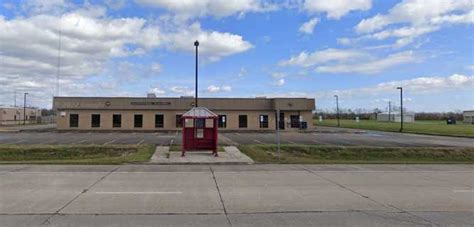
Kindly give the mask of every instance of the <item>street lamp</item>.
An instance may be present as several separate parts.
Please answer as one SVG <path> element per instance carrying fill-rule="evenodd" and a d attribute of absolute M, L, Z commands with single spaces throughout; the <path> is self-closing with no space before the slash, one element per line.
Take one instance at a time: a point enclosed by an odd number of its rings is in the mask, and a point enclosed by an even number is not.
<path fill-rule="evenodd" d="M 337 114 L 336 112 L 337 120 L 337 127 L 340 127 L 340 121 L 339 110 L 338 99 L 338 95 L 334 95 L 334 96 L 336 99 L 336 104 L 337 110 L 336 108 Z"/>
<path fill-rule="evenodd" d="M 28 94 L 26 91 L 24 94 L 24 106 L 23 110 L 24 118 L 23 125 L 27 124 L 26 123 L 26 97 Z"/>
<path fill-rule="evenodd" d="M 402 132 L 403 130 L 403 124 L 404 120 L 403 113 L 403 89 L 402 87 L 398 87 L 396 88 L 400 90 L 400 117 L 401 118 L 400 123 L 401 121 L 400 130 L 398 131 Z"/>
<path fill-rule="evenodd" d="M 198 49 L 199 43 L 197 39 L 194 43 L 195 49 L 195 107 L 198 107 Z"/>

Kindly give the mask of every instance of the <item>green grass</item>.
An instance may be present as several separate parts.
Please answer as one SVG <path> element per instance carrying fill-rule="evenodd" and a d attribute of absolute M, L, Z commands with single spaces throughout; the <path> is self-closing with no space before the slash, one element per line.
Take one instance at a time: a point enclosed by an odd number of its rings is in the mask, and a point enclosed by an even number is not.
<path fill-rule="evenodd" d="M 462 122 L 458 122 L 458 124 L 454 125 L 447 125 L 445 121 L 417 121 L 413 123 L 404 123 L 404 128 L 403 132 L 412 133 L 425 134 L 436 135 L 455 136 L 474 137 L 474 125 L 462 124 Z M 398 132 L 400 128 L 400 122 L 379 122 L 375 120 L 362 120 L 358 123 L 354 120 L 341 120 L 341 127 L 346 128 L 352 128 L 370 130 L 387 131 L 394 132 Z M 321 122 L 317 119 L 313 121 L 314 125 L 319 126 L 337 126 L 337 120 L 333 119 L 326 119 Z"/>
<path fill-rule="evenodd" d="M 393 164 L 397 163 L 410 164 L 414 164 L 418 163 L 425 164 L 433 163 L 437 164 L 444 163 L 463 163 L 474 164 L 474 148 L 443 148 L 421 147 L 411 148 L 391 147 L 387 148 L 383 147 L 350 147 L 328 146 L 304 145 L 282 145 L 280 152 L 280 160 L 278 154 L 276 145 L 242 145 L 238 148 L 258 163 L 271 163 L 294 164 L 327 164 L 344 163 L 373 164 L 377 163 L 384 164 Z"/>
<path fill-rule="evenodd" d="M 111 164 L 134 163 L 145 162 L 150 159 L 156 147 L 152 145 L 65 145 L 0 145 L 0 164 L 15 164 L 24 163 L 47 164 Z"/>
<path fill-rule="evenodd" d="M 170 146 L 170 150 L 168 151 L 181 151 L 181 145 L 175 144 L 174 144 Z M 224 152 L 224 150 L 223 146 L 218 146 L 218 152 Z"/>

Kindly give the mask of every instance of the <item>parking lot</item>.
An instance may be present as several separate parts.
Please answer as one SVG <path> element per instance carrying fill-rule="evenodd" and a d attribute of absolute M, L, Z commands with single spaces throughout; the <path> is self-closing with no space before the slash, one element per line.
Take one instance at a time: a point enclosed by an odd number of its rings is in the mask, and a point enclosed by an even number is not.
<path fill-rule="evenodd" d="M 293 132 L 281 132 L 281 144 L 288 144 L 328 145 L 347 146 L 368 146 L 415 147 L 427 146 L 436 147 L 474 147 L 474 138 L 464 138 L 410 134 L 339 129 L 320 127 L 317 131 L 301 133 Z M 47 132 L 4 132 L 0 133 L 0 144 L 154 144 L 158 145 L 181 144 L 181 133 L 177 132 L 65 132 L 49 131 Z M 224 145 L 259 144 L 276 144 L 276 133 L 236 132 L 224 132 L 219 134 L 219 144 Z"/>

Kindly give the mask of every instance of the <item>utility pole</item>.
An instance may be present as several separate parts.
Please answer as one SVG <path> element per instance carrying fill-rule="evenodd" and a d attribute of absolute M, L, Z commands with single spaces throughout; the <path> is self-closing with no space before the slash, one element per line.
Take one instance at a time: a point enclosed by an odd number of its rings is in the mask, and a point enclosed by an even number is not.
<path fill-rule="evenodd" d="M 391 101 L 389 101 L 388 116 L 388 120 L 390 123 L 391 119 Z"/>
<path fill-rule="evenodd" d="M 337 127 L 340 127 L 340 121 L 339 110 L 338 99 L 338 95 L 334 95 L 334 96 L 336 99 L 336 108 L 337 114 L 336 112 L 337 120 Z"/>
<path fill-rule="evenodd" d="M 27 124 L 26 123 L 26 96 L 29 94 L 25 92 L 24 95 L 24 106 L 23 110 L 24 118 L 23 125 Z"/>
<path fill-rule="evenodd" d="M 198 107 L 198 49 L 199 43 L 197 39 L 194 43 L 195 49 L 195 107 Z"/>
<path fill-rule="evenodd" d="M 402 132 L 403 130 L 404 117 L 403 116 L 403 89 L 402 87 L 398 87 L 396 88 L 400 90 L 400 118 L 401 118 L 400 121 L 401 125 L 400 126 L 400 130 L 398 131 Z"/>

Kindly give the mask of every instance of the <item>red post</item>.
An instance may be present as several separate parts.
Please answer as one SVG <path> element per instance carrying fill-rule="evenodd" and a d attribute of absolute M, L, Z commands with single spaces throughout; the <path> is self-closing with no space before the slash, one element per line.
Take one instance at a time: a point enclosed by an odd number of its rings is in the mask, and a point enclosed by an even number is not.
<path fill-rule="evenodd" d="M 185 136 L 186 132 L 185 125 L 185 118 L 182 117 L 181 119 L 182 125 L 182 153 L 181 157 L 184 157 L 185 155 L 186 140 Z"/>

